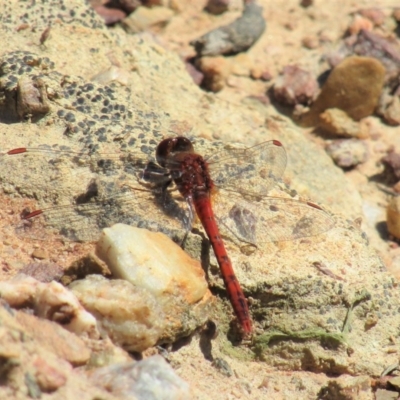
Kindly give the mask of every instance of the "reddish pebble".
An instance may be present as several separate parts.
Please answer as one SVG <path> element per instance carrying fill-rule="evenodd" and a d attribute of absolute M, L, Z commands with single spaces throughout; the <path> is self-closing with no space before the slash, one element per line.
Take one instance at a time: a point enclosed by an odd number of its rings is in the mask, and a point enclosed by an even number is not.
<path fill-rule="evenodd" d="M 204 74 L 197 69 L 189 62 L 185 62 L 185 66 L 187 71 L 192 78 L 195 84 L 199 86 L 200 86 L 203 80 L 204 76 Z"/>
<path fill-rule="evenodd" d="M 312 102 L 318 93 L 318 83 L 314 76 L 309 72 L 295 65 L 287 65 L 284 69 L 281 75 L 277 78 L 273 89 L 274 97 L 279 103 L 292 106 L 298 104 L 306 105 Z"/>
<path fill-rule="evenodd" d="M 36 370 L 35 375 L 37 383 L 42 391 L 46 393 L 50 393 L 65 385 L 67 379 L 67 375 L 72 369 L 71 365 L 65 361 L 59 359 L 58 362 L 60 363 L 57 368 L 51 365 L 45 360 L 39 357 L 34 361 L 34 366 Z"/>
<path fill-rule="evenodd" d="M 310 35 L 305 37 L 302 40 L 302 45 L 306 48 L 311 49 L 315 49 L 319 47 L 319 38 L 313 35 Z"/>
<path fill-rule="evenodd" d="M 394 19 L 398 22 L 400 22 L 400 8 L 395 8 L 393 11 L 392 15 Z"/>
<path fill-rule="evenodd" d="M 384 165 L 389 168 L 389 169 L 396 180 L 400 180 L 400 154 L 393 151 L 391 152 L 390 152 L 384 157 L 381 160 Z"/>
<path fill-rule="evenodd" d="M 385 15 L 381 9 L 375 8 L 367 8 L 369 9 L 364 9 L 359 11 L 359 14 L 364 17 L 370 20 L 374 25 L 375 26 L 382 26 L 385 20 Z"/>
<path fill-rule="evenodd" d="M 368 156 L 368 150 L 366 145 L 363 141 L 356 139 L 348 139 L 344 140 L 338 140 L 334 141 L 326 147 L 326 151 L 331 157 L 337 166 L 347 169 L 349 168 L 353 168 L 359 164 L 363 163 L 367 160 Z"/>
<path fill-rule="evenodd" d="M 23 267 L 23 268 L 20 272 L 32 277 L 41 282 L 50 282 L 53 280 L 57 281 L 62 277 L 63 273 L 63 269 L 60 265 L 53 263 L 45 262 L 47 263 L 41 262 L 32 262 Z"/>
<path fill-rule="evenodd" d="M 355 54 L 362 56 L 374 58 L 380 61 L 386 69 L 386 75 L 385 80 L 387 81 L 392 79 L 396 81 L 400 70 L 400 47 L 396 41 L 381 35 L 372 31 L 365 30 L 361 30 L 357 36 L 349 38 L 345 41 L 348 54 Z"/>
<path fill-rule="evenodd" d="M 116 23 L 122 20 L 126 17 L 126 13 L 123 11 L 118 9 L 112 8 L 108 8 L 104 6 L 101 5 L 94 8 L 97 13 L 104 19 L 106 25 L 111 25 Z"/>
<path fill-rule="evenodd" d="M 368 19 L 357 14 L 356 14 L 353 19 L 348 28 L 348 31 L 350 35 L 354 35 L 359 33 L 361 30 L 370 31 L 373 29 L 373 23 Z"/>
<path fill-rule="evenodd" d="M 264 81 L 268 81 L 272 80 L 273 76 L 272 75 L 269 71 L 265 71 L 261 74 L 260 79 Z"/>

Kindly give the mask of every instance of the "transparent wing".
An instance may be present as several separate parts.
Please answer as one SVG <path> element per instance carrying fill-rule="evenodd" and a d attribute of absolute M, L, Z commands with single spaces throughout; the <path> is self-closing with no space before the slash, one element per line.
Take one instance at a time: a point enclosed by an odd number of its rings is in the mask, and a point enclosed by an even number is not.
<path fill-rule="evenodd" d="M 97 239 L 100 230 L 115 223 L 121 222 L 174 235 L 179 231 L 190 228 L 191 217 L 187 212 L 187 204 L 177 191 L 165 191 L 165 181 L 162 170 L 149 168 L 149 173 L 159 179 L 159 186 L 147 190 L 138 184 L 138 176 L 149 163 L 149 159 L 133 153 L 126 155 L 107 154 L 93 155 L 83 152 L 72 153 L 69 149 L 59 151 L 51 148 L 18 150 L 1 154 L 0 163 L 5 158 L 24 153 L 28 153 L 26 164 L 18 164 L 10 168 L 20 170 L 29 177 L 36 167 L 36 178 L 30 185 L 48 187 L 43 197 L 48 202 L 58 198 L 49 193 L 61 191 L 57 184 L 57 179 L 68 180 L 67 176 L 73 174 L 71 181 L 80 188 L 84 181 L 70 166 L 71 158 L 75 165 L 83 166 L 82 170 L 96 173 L 99 178 L 95 185 L 89 184 L 85 192 L 75 197 L 75 203 L 39 210 L 30 214 L 16 227 L 19 233 L 33 238 L 46 240 L 55 234 L 68 239 L 80 241 Z M 242 241 L 255 244 L 274 241 L 289 240 L 315 235 L 328 230 L 333 226 L 333 220 L 327 213 L 314 204 L 290 199 L 271 198 L 266 196 L 269 189 L 273 187 L 283 174 L 286 164 L 286 152 L 279 141 L 269 141 L 247 149 L 226 149 L 208 158 L 213 179 L 220 192 L 219 201 L 214 203 L 214 209 L 221 231 L 228 236 L 232 235 Z M 42 171 L 44 164 L 34 167 L 31 157 L 39 156 L 45 156 L 52 168 Z M 19 192 L 36 197 L 36 193 L 22 190 L 29 179 L 14 182 L 14 186 L 19 186 Z M 45 179 L 44 175 L 56 171 L 53 178 Z M 130 179 L 132 186 L 125 184 Z M 64 194 L 70 193 L 67 187 Z"/>
<path fill-rule="evenodd" d="M 115 172 L 138 172 L 143 170 L 150 162 L 154 162 L 154 157 L 144 157 L 142 153 L 135 153 L 131 152 L 123 153 L 94 153 L 89 150 L 84 150 L 76 152 L 66 149 L 52 148 L 48 146 L 43 146 L 36 148 L 31 148 L 23 147 L 4 152 L 0 152 L 0 165 L 11 160 L 15 161 L 19 158 L 26 157 L 36 160 L 41 158 L 45 158 L 47 163 L 53 167 L 57 167 L 66 161 L 71 162 L 79 167 L 89 167 L 94 172 L 104 173 L 106 175 L 111 175 Z"/>
<path fill-rule="evenodd" d="M 22 220 L 16 225 L 16 230 L 19 235 L 39 240 L 47 240 L 54 239 L 78 241 L 89 241 L 98 240 L 101 229 L 111 226 L 116 223 L 123 223 L 156 231 L 160 231 L 173 236 L 190 226 L 187 204 L 179 195 L 175 197 L 169 192 L 161 194 L 150 190 L 138 188 L 124 188 L 119 193 L 108 196 L 98 195 L 91 197 L 89 202 L 71 204 L 35 210 L 22 216 Z M 79 200 L 85 199 L 83 195 Z"/>
<path fill-rule="evenodd" d="M 0 178 L 3 188 L 10 184 L 10 193 L 17 192 L 25 196 L 37 198 L 41 204 L 63 204 L 59 206 L 40 208 L 31 212 L 26 212 L 25 218 L 15 224 L 17 233 L 22 236 L 40 240 L 57 239 L 79 241 L 89 241 L 98 239 L 99 232 L 104 228 L 120 222 L 164 232 L 172 236 L 182 232 L 182 228 L 189 229 L 191 220 L 186 201 L 181 197 L 177 191 L 165 190 L 165 179 L 162 168 L 150 168 L 149 173 L 159 179 L 155 185 L 142 186 L 140 178 L 151 159 L 132 153 L 126 154 L 91 154 L 86 151 L 72 153 L 69 149 L 61 150 L 46 146 L 38 148 L 23 148 L 1 153 L 0 160 Z"/>
<path fill-rule="evenodd" d="M 282 176 L 286 167 L 287 160 L 286 151 L 280 142 L 276 140 L 268 141 L 247 149 L 226 149 L 206 159 L 210 166 L 211 176 L 216 186 L 220 188 L 228 188 L 244 194 L 252 194 L 265 196 L 271 188 L 275 186 Z"/>
<path fill-rule="evenodd" d="M 240 196 L 230 193 L 223 193 L 224 201 L 215 202 L 213 206 L 217 221 L 221 231 L 224 235 L 236 237 L 238 240 L 256 245 L 258 245 L 268 242 L 287 241 L 317 235 L 327 231 L 333 227 L 334 221 L 332 217 L 325 211 L 318 206 L 310 202 L 305 202 L 292 199 L 269 197 L 263 198 L 258 201 L 249 202 Z"/>

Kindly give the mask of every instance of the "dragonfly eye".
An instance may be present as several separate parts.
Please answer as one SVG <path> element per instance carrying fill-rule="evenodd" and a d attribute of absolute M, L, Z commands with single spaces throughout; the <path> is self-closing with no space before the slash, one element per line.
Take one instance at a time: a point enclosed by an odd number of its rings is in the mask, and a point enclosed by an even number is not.
<path fill-rule="evenodd" d="M 185 137 L 180 136 L 173 139 L 174 142 L 174 146 L 173 151 L 176 152 L 193 152 L 194 150 L 193 145 L 189 139 Z"/>
<path fill-rule="evenodd" d="M 178 136 L 179 137 L 169 138 L 165 139 L 158 144 L 156 151 L 156 157 L 157 161 L 161 166 L 166 167 L 167 162 L 174 154 L 181 153 L 193 153 L 194 151 L 193 146 L 190 140 L 186 137 Z"/>

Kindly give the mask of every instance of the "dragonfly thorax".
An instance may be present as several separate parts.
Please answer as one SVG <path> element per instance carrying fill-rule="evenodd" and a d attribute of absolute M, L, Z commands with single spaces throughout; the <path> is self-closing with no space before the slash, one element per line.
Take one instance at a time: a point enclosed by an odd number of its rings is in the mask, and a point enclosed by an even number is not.
<path fill-rule="evenodd" d="M 184 154 L 184 156 L 180 161 L 179 177 L 178 175 L 174 180 L 174 181 L 179 191 L 185 198 L 190 197 L 194 199 L 200 196 L 201 197 L 205 195 L 208 196 L 214 186 L 213 182 L 210 176 L 208 165 L 201 155 L 192 153 Z M 182 154 L 176 157 L 181 159 Z"/>
<path fill-rule="evenodd" d="M 200 197 L 208 196 L 214 185 L 210 175 L 208 165 L 202 156 L 195 153 L 191 141 L 187 138 L 179 136 L 178 137 L 170 138 L 163 140 L 158 146 L 156 152 L 156 158 L 159 165 L 170 171 L 170 175 L 182 196 L 186 198 L 194 199 Z"/>

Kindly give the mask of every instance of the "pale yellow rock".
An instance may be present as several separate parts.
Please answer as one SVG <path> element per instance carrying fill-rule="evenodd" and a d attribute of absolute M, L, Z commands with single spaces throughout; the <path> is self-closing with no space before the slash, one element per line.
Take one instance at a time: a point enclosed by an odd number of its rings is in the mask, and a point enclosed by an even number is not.
<path fill-rule="evenodd" d="M 320 122 L 319 126 L 330 133 L 340 136 L 348 137 L 352 137 L 356 138 L 363 139 L 368 137 L 368 126 L 355 121 L 346 114 L 346 112 L 338 108 L 331 108 L 320 114 Z"/>
<path fill-rule="evenodd" d="M 140 312 L 136 315 L 131 312 L 123 316 L 127 324 L 135 325 L 135 321 L 139 324 L 151 326 L 155 325 L 154 319 L 157 315 L 162 330 L 158 339 L 159 343 L 173 342 L 182 336 L 186 336 L 205 323 L 210 314 L 210 306 L 213 300 L 200 263 L 192 258 L 166 236 L 162 234 L 122 224 L 117 224 L 110 228 L 104 229 L 96 249 L 97 255 L 106 262 L 114 277 L 128 280 L 134 289 L 144 294 L 141 299 L 133 300 L 127 292 L 123 295 L 117 290 L 114 295 L 116 302 L 109 310 L 108 315 L 103 314 L 102 325 L 113 330 L 117 329 L 125 337 L 122 346 L 127 349 L 126 344 L 135 342 L 132 338 L 133 330 L 123 326 L 119 327 L 112 321 L 119 312 L 117 309 L 125 303 L 125 308 L 136 307 L 138 303 L 142 304 L 148 298 L 154 299 L 148 307 L 147 316 Z M 93 310 L 99 307 L 96 303 L 102 304 L 103 298 L 93 299 L 93 305 L 89 307 L 88 295 L 83 289 L 79 297 L 88 309 Z M 110 282 L 104 281 L 103 291 L 114 291 Z M 150 345 L 151 341 L 143 339 L 144 343 L 142 349 Z M 76 291 L 75 282 L 72 286 Z M 157 335 L 152 333 L 152 339 Z"/>
<path fill-rule="evenodd" d="M 1 297 L 9 303 L 13 307 L 29 306 L 33 307 L 35 314 L 40 317 L 61 323 L 64 328 L 80 336 L 89 337 L 94 339 L 99 337 L 99 333 L 96 326 L 96 321 L 93 316 L 86 311 L 81 305 L 75 296 L 67 289 L 57 282 L 44 283 L 40 282 L 35 279 L 24 274 L 19 274 L 10 280 L 0 282 L 0 291 Z"/>
<path fill-rule="evenodd" d="M 101 331 L 109 336 L 113 343 L 119 345 L 127 350 L 140 352 L 156 344 L 165 329 L 166 319 L 161 306 L 150 292 L 142 288 L 133 285 L 126 281 L 117 279 L 109 280 L 99 275 L 90 275 L 84 279 L 75 281 L 69 286 L 72 291 L 79 299 L 86 309 L 96 317 Z"/>
<path fill-rule="evenodd" d="M 58 357 L 69 362 L 74 366 L 83 365 L 88 362 L 92 354 L 89 348 L 82 339 L 64 329 L 61 325 L 55 323 L 18 310 L 15 316 L 17 321 L 34 340 L 38 346 L 42 347 L 48 351 L 53 353 Z"/>
<path fill-rule="evenodd" d="M 151 232 L 147 230 L 121 224 L 117 224 L 110 228 L 104 229 L 96 248 L 97 255 L 106 262 L 115 278 L 125 279 L 137 286 L 148 290 L 161 301 L 165 300 L 164 295 L 170 295 L 181 297 L 185 302 L 192 304 L 200 300 L 205 294 L 208 287 L 203 270 L 199 261 L 193 259 L 175 243 L 162 233 Z"/>

